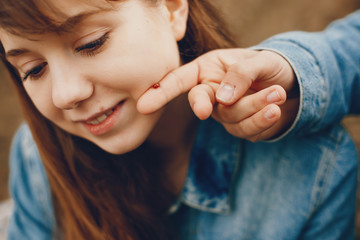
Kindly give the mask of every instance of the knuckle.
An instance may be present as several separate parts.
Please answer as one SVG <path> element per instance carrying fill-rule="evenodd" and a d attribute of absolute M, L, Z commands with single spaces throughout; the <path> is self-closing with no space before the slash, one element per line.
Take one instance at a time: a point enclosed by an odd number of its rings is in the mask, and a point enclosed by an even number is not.
<path fill-rule="evenodd" d="M 236 75 L 242 77 L 240 76 L 245 76 L 246 71 L 242 65 L 238 62 L 233 64 L 229 67 L 228 72 L 230 72 L 236 74 Z"/>
<path fill-rule="evenodd" d="M 249 139 L 252 135 L 250 131 L 241 123 L 236 123 L 238 124 L 228 124 L 224 125 L 225 129 L 231 134 L 235 136 L 240 138 Z"/>
<path fill-rule="evenodd" d="M 214 110 L 211 115 L 212 118 L 218 122 L 222 124 L 224 124 L 224 123 L 215 110 Z"/>
<path fill-rule="evenodd" d="M 265 96 L 262 97 L 253 99 L 254 100 L 250 101 L 249 105 L 249 109 L 251 109 L 253 113 L 254 112 L 258 111 L 268 104 L 267 99 L 267 97 Z M 256 97 L 255 95 L 254 97 Z"/>
<path fill-rule="evenodd" d="M 252 80 L 254 79 L 253 72 L 248 70 L 248 69 L 245 65 L 245 64 L 240 62 L 236 62 L 229 67 L 228 72 L 229 72 L 237 76 L 237 78 L 243 80 L 248 79 Z"/>
<path fill-rule="evenodd" d="M 262 140 L 262 135 L 260 134 L 256 134 L 258 135 L 255 135 L 247 139 L 248 140 L 253 143 L 254 143 L 258 142 Z"/>
<path fill-rule="evenodd" d="M 278 92 L 281 96 L 285 95 L 286 97 L 286 93 L 285 89 L 280 85 L 276 84 L 271 87 L 271 91 L 276 91 L 274 90 L 278 91 Z"/>
<path fill-rule="evenodd" d="M 216 116 L 220 121 L 228 123 L 236 121 L 236 116 L 233 112 L 231 107 L 225 106 L 221 104 L 217 104 L 214 110 L 214 112 L 216 115 Z"/>
<path fill-rule="evenodd" d="M 265 128 L 265 127 L 262 121 L 255 118 L 250 118 L 249 121 L 250 119 L 250 124 L 248 125 L 252 126 L 248 128 L 251 129 L 252 129 L 253 132 L 258 132 L 263 129 Z"/>
<path fill-rule="evenodd" d="M 171 78 L 173 79 L 173 82 L 175 82 L 177 90 L 178 90 L 182 93 L 184 93 L 184 84 L 181 79 L 177 74 L 175 71 L 173 71 L 169 73 Z"/>
<path fill-rule="evenodd" d="M 159 98 L 159 100 L 159 102 L 163 103 L 161 104 L 164 105 L 168 102 L 172 100 L 172 98 L 171 94 L 166 91 L 162 88 L 160 88 L 161 94 L 160 93 L 158 98 Z M 160 100 L 160 98 L 159 97 L 162 97 L 161 98 Z"/>

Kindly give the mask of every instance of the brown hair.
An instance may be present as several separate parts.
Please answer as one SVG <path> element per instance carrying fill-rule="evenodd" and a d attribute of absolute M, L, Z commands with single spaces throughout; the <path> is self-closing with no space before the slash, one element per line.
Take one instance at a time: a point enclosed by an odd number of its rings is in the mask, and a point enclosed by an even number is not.
<path fill-rule="evenodd" d="M 157 157 L 153 147 L 146 142 L 136 150 L 121 156 L 116 156 L 105 152 L 90 142 L 67 133 L 42 116 L 33 104 L 24 89 L 18 72 L 6 59 L 2 45 L 0 43 L 0 53 L 2 60 L 8 69 L 15 85 L 19 96 L 26 120 L 30 127 L 40 152 L 47 174 L 51 188 L 57 223 L 57 233 L 64 239 L 167 239 L 168 235 L 164 222 L 167 214 L 167 210 L 174 197 L 170 192 L 163 175 L 162 162 Z M 178 44 L 183 61 L 188 62 L 211 49 L 234 47 L 235 43 L 218 13 L 208 0 L 188 0 L 189 6 L 189 14 L 186 35 Z M 10 32 L 24 36 L 31 33 L 40 33 L 48 31 L 58 31 L 58 23 L 41 12 L 37 6 L 46 3 L 46 0 L 39 1 L 33 0 L 0 0 L 0 27 Z"/>

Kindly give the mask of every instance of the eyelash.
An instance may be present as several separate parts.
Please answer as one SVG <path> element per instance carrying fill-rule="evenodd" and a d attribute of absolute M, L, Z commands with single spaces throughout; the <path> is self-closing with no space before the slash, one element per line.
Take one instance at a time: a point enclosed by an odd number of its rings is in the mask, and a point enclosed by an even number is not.
<path fill-rule="evenodd" d="M 32 79 L 30 80 L 35 80 L 40 78 L 42 76 L 44 67 L 48 64 L 45 62 L 41 64 L 31 69 L 31 70 L 24 74 L 26 75 L 23 77 L 23 81 L 24 81 L 28 78 Z"/>
<path fill-rule="evenodd" d="M 83 45 L 79 47 L 75 48 L 75 52 L 80 53 L 86 54 L 88 56 L 94 56 L 103 45 L 105 44 L 109 37 L 109 33 L 106 33 L 98 39 L 89 43 Z"/>
<path fill-rule="evenodd" d="M 109 33 L 106 33 L 98 39 L 83 45 L 79 47 L 75 48 L 75 52 L 79 53 L 83 53 L 87 55 L 88 56 L 94 56 L 98 51 L 104 44 L 107 41 L 109 37 Z M 43 68 L 48 64 L 45 62 L 33 68 L 29 71 L 27 72 L 23 78 L 23 82 L 24 81 L 29 78 L 32 80 L 36 80 L 40 78 L 41 77 L 43 73 L 42 72 Z"/>

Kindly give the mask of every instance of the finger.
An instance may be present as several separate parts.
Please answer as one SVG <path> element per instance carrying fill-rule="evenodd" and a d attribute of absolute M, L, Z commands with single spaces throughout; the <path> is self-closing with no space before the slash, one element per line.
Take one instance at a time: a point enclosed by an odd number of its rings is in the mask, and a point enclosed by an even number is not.
<path fill-rule="evenodd" d="M 146 91 L 139 99 L 137 103 L 137 109 L 140 113 L 145 114 L 149 114 L 158 110 L 162 107 L 167 103 L 176 97 L 188 91 L 198 83 L 199 68 L 197 62 L 195 61 L 187 64 L 170 72 L 159 82 L 160 86 L 157 88 L 151 88 Z"/>
<path fill-rule="evenodd" d="M 294 121 L 298 113 L 299 99 L 287 99 L 286 103 L 280 106 L 280 109 L 282 114 L 280 119 L 274 125 L 253 138 L 252 141 L 255 141 L 269 139 L 277 137 L 284 133 L 290 128 Z"/>
<path fill-rule="evenodd" d="M 188 96 L 190 105 L 192 109 L 195 114 L 200 120 L 204 120 L 208 118 L 211 114 L 213 110 L 213 106 L 215 103 L 215 93 L 213 89 L 210 85 L 204 84 L 200 84 L 191 89 Z"/>
<path fill-rule="evenodd" d="M 222 123 L 237 123 L 249 117 L 262 110 L 266 106 L 273 103 L 279 105 L 283 104 L 286 100 L 286 93 L 284 89 L 280 86 L 274 85 L 255 93 L 247 95 L 243 97 L 234 104 L 230 106 L 226 106 L 222 104 L 218 104 L 214 110 L 212 116 L 218 121 Z"/>
<path fill-rule="evenodd" d="M 281 115 L 281 111 L 279 106 L 275 104 L 270 104 L 264 108 L 260 111 L 250 117 L 243 120 L 237 123 L 223 124 L 227 131 L 231 134 L 238 137 L 253 141 L 257 140 L 256 136 L 260 134 L 265 131 L 271 127 L 280 119 Z"/>
<path fill-rule="evenodd" d="M 216 94 L 217 101 L 225 105 L 230 105 L 237 101 L 247 90 L 249 88 L 255 84 L 261 89 L 274 84 L 272 81 L 280 74 L 284 78 L 293 78 L 291 67 L 289 71 L 283 71 L 284 59 L 276 54 L 267 52 L 259 52 L 259 53 L 245 60 L 237 62 L 229 66 L 228 70 L 224 77 Z"/>

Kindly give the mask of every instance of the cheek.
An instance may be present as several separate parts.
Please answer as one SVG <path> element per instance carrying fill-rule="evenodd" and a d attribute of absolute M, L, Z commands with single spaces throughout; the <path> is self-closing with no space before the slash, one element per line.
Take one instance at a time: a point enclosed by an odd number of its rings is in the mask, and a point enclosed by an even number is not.
<path fill-rule="evenodd" d="M 103 64 L 102 68 L 104 74 L 102 79 L 107 82 L 105 84 L 114 88 L 130 92 L 136 99 L 154 84 L 160 81 L 167 73 L 180 65 L 180 58 L 177 49 L 173 47 L 166 50 L 164 48 L 158 49 L 148 45 L 134 48 L 135 50 L 130 53 L 123 52 L 121 53 L 112 55 L 111 61 L 106 60 L 107 64 Z"/>
<path fill-rule="evenodd" d="M 154 84 L 158 82 L 170 71 L 179 66 L 180 62 L 179 52 L 177 47 L 177 43 L 173 36 L 170 28 L 166 25 L 162 23 L 156 23 L 151 22 L 147 23 L 140 22 L 138 25 L 121 28 L 111 35 L 111 42 L 106 52 L 98 62 L 103 62 L 102 67 L 104 76 L 109 76 L 109 79 L 116 79 L 117 86 L 125 90 L 129 90 L 133 91 L 135 88 L 142 93 Z"/>
<path fill-rule="evenodd" d="M 24 86 L 27 93 L 34 105 L 37 109 L 43 116 L 56 124 L 57 124 L 62 121 L 63 117 L 60 110 L 55 107 L 52 101 L 51 87 L 49 87 L 46 83 L 34 82 L 36 81 L 30 82 L 29 80 L 24 83 Z"/>

